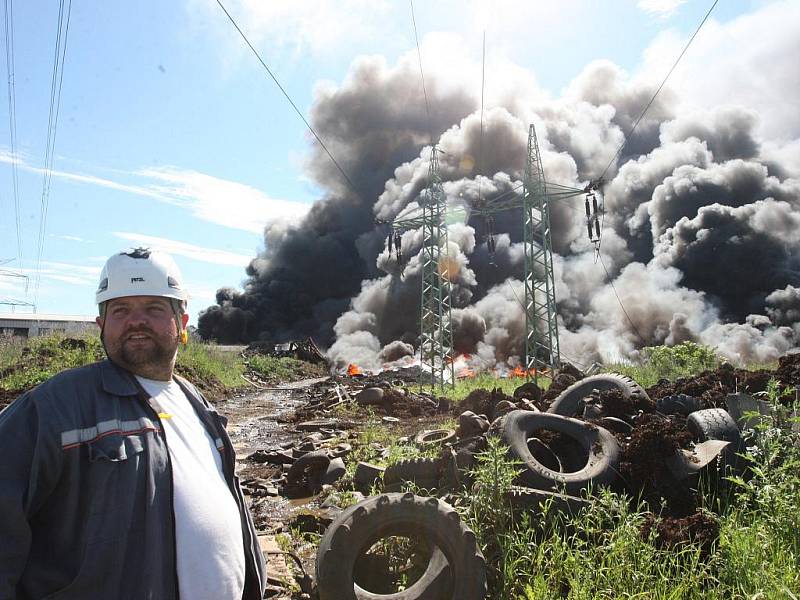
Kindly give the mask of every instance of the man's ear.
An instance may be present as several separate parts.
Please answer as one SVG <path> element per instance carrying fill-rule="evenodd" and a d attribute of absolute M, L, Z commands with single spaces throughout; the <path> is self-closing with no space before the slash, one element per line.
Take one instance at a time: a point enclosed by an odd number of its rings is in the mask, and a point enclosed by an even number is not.
<path fill-rule="evenodd" d="M 104 319 L 102 317 L 98 316 L 95 318 L 95 322 L 102 331 Z"/>

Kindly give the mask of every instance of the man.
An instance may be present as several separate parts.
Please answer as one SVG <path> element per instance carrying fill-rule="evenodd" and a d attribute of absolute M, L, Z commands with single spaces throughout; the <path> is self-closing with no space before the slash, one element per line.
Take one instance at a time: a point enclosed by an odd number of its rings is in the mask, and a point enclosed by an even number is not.
<path fill-rule="evenodd" d="M 178 268 L 170 257 L 144 248 L 110 257 L 103 269 L 96 297 L 100 312 L 97 321 L 108 360 L 59 374 L 16 400 L 0 414 L 0 600 L 56 599 L 261 600 L 265 584 L 265 570 L 254 527 L 234 472 L 234 453 L 222 419 L 193 386 L 173 373 L 179 340 L 186 341 L 186 294 Z"/>

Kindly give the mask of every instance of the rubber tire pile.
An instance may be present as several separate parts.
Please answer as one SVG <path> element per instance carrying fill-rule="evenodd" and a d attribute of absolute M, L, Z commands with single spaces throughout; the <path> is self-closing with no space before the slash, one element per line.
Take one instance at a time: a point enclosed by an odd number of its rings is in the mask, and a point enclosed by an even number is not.
<path fill-rule="evenodd" d="M 461 429 L 472 434 L 466 438 L 451 430 L 421 431 L 413 441 L 422 448 L 445 443 L 442 459 L 421 458 L 401 461 L 387 468 L 383 475 L 384 494 L 371 497 L 343 511 L 326 530 L 317 553 L 316 578 L 320 600 L 416 600 L 435 599 L 472 600 L 486 597 L 486 565 L 473 533 L 461 522 L 454 508 L 439 498 L 392 492 L 409 482 L 426 491 L 440 493 L 468 483 L 474 455 L 484 447 L 486 434 L 499 436 L 508 447 L 509 456 L 520 461 L 524 469 L 510 495 L 511 505 L 536 510 L 546 501 L 557 510 L 574 515 L 589 504 L 589 494 L 599 487 L 612 485 L 618 480 L 621 446 L 613 432 L 626 434 L 631 432 L 633 418 L 604 417 L 593 403 L 602 392 L 615 391 L 625 402 L 651 402 L 643 388 L 624 375 L 610 373 L 584 377 L 563 390 L 551 403 L 546 412 L 514 409 L 499 416 L 489 425 L 485 415 L 462 414 Z M 433 549 L 430 562 L 423 575 L 406 590 L 389 594 L 375 594 L 359 587 L 354 580 L 355 564 L 374 543 L 391 536 L 423 538 Z M 696 400 L 688 396 L 662 399 L 657 406 L 658 413 L 686 415 L 688 428 L 698 441 L 724 440 L 718 460 L 721 467 L 731 470 L 740 469 L 738 453 L 744 449 L 739 430 L 730 413 L 718 408 L 700 410 Z M 570 441 L 574 450 L 570 456 L 558 456 L 541 437 L 555 434 Z M 463 426 L 472 422 L 471 430 Z"/>

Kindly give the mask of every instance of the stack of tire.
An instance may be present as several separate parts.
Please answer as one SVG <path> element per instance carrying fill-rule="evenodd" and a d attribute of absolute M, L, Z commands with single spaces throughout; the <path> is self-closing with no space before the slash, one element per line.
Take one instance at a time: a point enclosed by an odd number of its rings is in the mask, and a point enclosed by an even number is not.
<path fill-rule="evenodd" d="M 511 498 L 514 503 L 528 507 L 536 507 L 548 499 L 558 510 L 574 513 L 588 503 L 584 499 L 588 491 L 613 484 L 617 480 L 621 452 L 619 441 L 608 428 L 630 430 L 631 424 L 615 418 L 600 419 L 600 423 L 608 423 L 609 428 L 577 418 L 584 408 L 583 400 L 594 393 L 618 390 L 624 399 L 647 398 L 646 392 L 634 381 L 626 376 L 612 373 L 590 376 L 575 382 L 560 393 L 552 402 L 546 412 L 519 410 L 509 412 L 493 425 L 493 432 L 500 436 L 509 449 L 509 456 L 521 462 L 523 471 L 516 482 L 523 487 L 512 490 Z M 539 438 L 546 435 L 558 434 L 573 444 L 558 454 Z"/>

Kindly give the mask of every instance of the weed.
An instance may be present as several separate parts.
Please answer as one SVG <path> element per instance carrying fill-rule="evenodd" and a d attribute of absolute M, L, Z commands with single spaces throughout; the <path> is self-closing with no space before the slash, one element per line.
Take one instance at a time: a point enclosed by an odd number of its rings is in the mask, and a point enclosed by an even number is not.
<path fill-rule="evenodd" d="M 512 377 L 504 378 L 498 377 L 492 373 L 485 373 L 480 373 L 474 377 L 458 379 L 455 386 L 446 386 L 443 388 L 436 388 L 435 393 L 456 402 L 463 400 L 471 392 L 476 389 L 490 389 L 498 388 L 508 395 L 513 395 L 514 390 L 526 382 L 525 377 Z M 550 379 L 542 377 L 539 380 L 539 385 L 543 390 L 550 386 Z"/>
<path fill-rule="evenodd" d="M 290 357 L 275 357 L 267 355 L 256 354 L 250 356 L 246 359 L 247 367 L 254 372 L 262 379 L 271 382 L 288 381 L 317 376 L 323 376 L 328 374 L 323 365 L 315 365 Z"/>
<path fill-rule="evenodd" d="M 63 334 L 54 334 L 45 336 L 30 338 L 21 343 L 14 341 L 0 345 L 0 388 L 11 391 L 25 391 L 66 369 L 78 367 L 95 362 L 103 357 L 104 353 L 98 335 L 87 334 L 77 337 L 68 337 Z"/>
<path fill-rule="evenodd" d="M 205 379 L 215 378 L 226 388 L 232 388 L 241 387 L 244 383 L 242 376 L 244 372 L 244 364 L 240 355 L 234 352 L 222 351 L 214 345 L 194 341 L 188 345 L 180 347 L 176 363 L 177 370 L 186 372 L 189 378 L 198 377 Z"/>
<path fill-rule="evenodd" d="M 721 361 L 712 348 L 691 342 L 685 342 L 672 346 L 645 347 L 641 352 L 642 360 L 638 363 L 618 363 L 609 365 L 602 370 L 620 373 L 630 376 L 645 388 L 655 385 L 661 378 L 672 380 L 682 377 L 688 377 L 718 367 Z"/>

